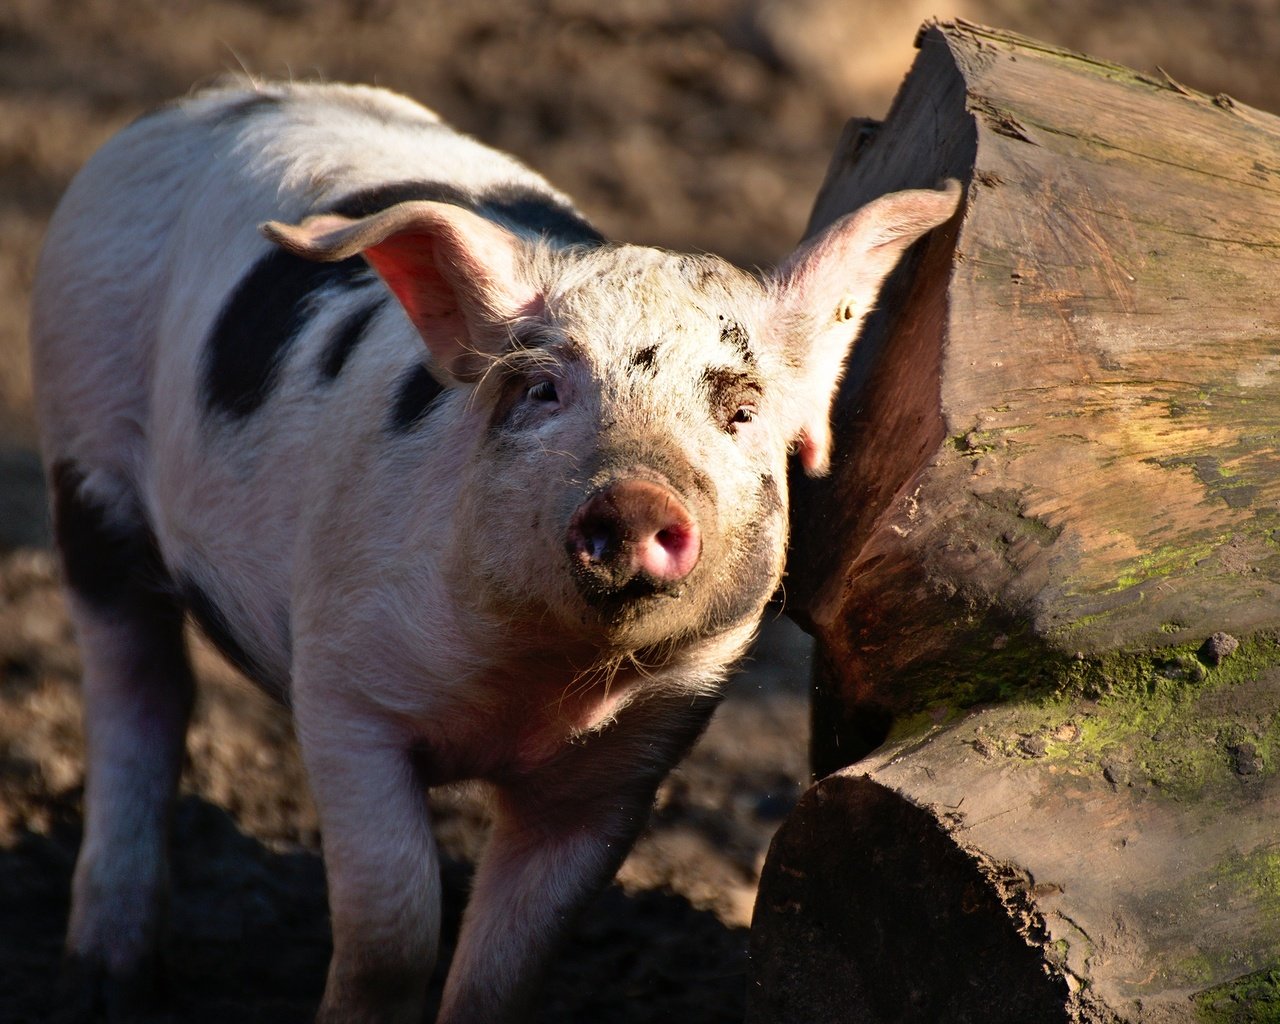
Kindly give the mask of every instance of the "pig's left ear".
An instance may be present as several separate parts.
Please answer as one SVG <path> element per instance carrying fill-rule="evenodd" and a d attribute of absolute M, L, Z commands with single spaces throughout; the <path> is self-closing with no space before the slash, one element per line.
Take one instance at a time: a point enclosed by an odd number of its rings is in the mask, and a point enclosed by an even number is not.
<path fill-rule="evenodd" d="M 937 190 L 911 190 L 887 194 L 837 221 L 797 249 L 774 273 L 770 281 L 771 314 L 788 334 L 788 361 L 802 367 L 799 400 L 803 408 L 796 436 L 801 461 L 808 475 L 822 475 L 828 468 L 830 453 L 830 409 L 846 358 L 883 281 L 906 248 L 926 232 L 951 218 L 959 203 L 962 186 L 952 178 Z"/>
<path fill-rule="evenodd" d="M 524 245 L 513 233 L 459 206 L 429 201 L 410 201 L 357 220 L 331 214 L 312 216 L 295 226 L 272 221 L 262 225 L 263 234 L 297 256 L 320 261 L 339 261 L 361 253 L 394 293 L 431 352 L 435 366 L 455 380 L 475 380 L 483 371 L 488 357 L 509 344 L 508 324 L 513 318 L 538 313 L 543 299 L 539 291 L 519 274 Z"/>

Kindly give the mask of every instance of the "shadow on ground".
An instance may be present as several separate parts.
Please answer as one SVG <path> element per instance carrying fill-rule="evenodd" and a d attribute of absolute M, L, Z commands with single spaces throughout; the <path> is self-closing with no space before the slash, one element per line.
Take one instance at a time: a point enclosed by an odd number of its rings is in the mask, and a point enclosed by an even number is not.
<path fill-rule="evenodd" d="M 242 833 L 225 810 L 190 795 L 181 801 L 175 814 L 171 930 L 167 951 L 171 1004 L 154 1022 L 194 1024 L 310 1024 L 321 992 L 330 947 L 322 865 L 316 851 L 296 847 L 277 850 Z M 678 1020 L 689 1023 L 742 1020 L 746 930 L 725 927 L 709 912 L 695 910 L 686 900 L 665 892 L 641 892 L 630 897 L 614 886 L 589 907 L 550 975 L 536 1019 L 541 1022 Z M 67 895 L 79 833 L 76 792 L 46 809 L 53 823 L 46 835 L 25 829 L 0 851 L 0 1019 L 10 1024 L 34 1024 L 48 1019 L 68 905 Z M 445 942 L 430 996 L 435 1003 L 470 878 L 470 866 L 451 858 L 445 862 Z M 0 771 L 11 772 L 15 765 L 3 761 Z"/>

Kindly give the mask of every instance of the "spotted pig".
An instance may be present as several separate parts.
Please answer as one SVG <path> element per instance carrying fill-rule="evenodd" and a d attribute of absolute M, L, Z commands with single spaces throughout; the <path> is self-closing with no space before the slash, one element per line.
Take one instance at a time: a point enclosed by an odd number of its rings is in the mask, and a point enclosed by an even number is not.
<path fill-rule="evenodd" d="M 151 998 L 164 913 L 167 827 L 194 689 L 182 629 L 187 612 L 236 666 L 291 709 L 321 822 L 334 945 L 319 1020 L 329 1023 L 420 1021 L 440 925 L 440 882 L 424 790 L 475 779 L 491 789 L 495 823 L 478 871 L 437 1020 L 453 1024 L 523 1020 L 572 912 L 608 881 L 645 822 L 657 785 L 701 730 L 783 572 L 789 452 L 812 474 L 828 466 L 830 403 L 848 350 L 883 278 L 909 244 L 954 213 L 959 187 L 890 193 L 834 224 L 761 278 L 716 258 L 608 242 L 555 188 L 513 159 L 454 131 L 428 110 L 383 90 L 335 85 L 249 83 L 216 87 L 139 119 L 106 144 L 75 179 L 54 216 L 39 264 L 32 323 L 38 413 L 67 592 L 82 651 L 88 758 L 84 841 L 76 867 L 67 941 L 70 1001 L 85 1014 L 128 1015 Z"/>

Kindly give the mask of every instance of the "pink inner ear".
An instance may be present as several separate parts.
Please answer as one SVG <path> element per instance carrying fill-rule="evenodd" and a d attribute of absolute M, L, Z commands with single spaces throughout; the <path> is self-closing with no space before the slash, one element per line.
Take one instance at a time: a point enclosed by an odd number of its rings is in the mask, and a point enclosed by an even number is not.
<path fill-rule="evenodd" d="M 392 290 L 440 365 L 461 373 L 460 357 L 489 350 L 494 343 L 505 343 L 504 322 L 516 317 L 535 314 L 542 309 L 542 296 L 536 288 L 522 281 L 516 269 L 520 255 L 514 235 L 462 209 L 436 207 L 430 220 L 420 226 L 406 228 L 363 250 L 366 258 Z"/>
<path fill-rule="evenodd" d="M 455 327 L 460 331 L 465 328 L 460 313 L 460 304 L 453 289 L 438 268 L 435 252 L 435 239 L 430 235 L 414 232 L 406 232 L 390 238 L 364 251 L 364 256 L 383 279 L 405 309 L 410 319 L 420 331 L 429 327 L 435 331 L 447 325 Z"/>

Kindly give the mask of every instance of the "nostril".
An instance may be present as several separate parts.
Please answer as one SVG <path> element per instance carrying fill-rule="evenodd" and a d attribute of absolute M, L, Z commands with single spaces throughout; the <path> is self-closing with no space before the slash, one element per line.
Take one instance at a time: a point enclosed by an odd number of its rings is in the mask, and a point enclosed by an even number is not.
<path fill-rule="evenodd" d="M 700 538 L 696 525 L 686 515 L 678 520 L 662 527 L 637 545 L 636 561 L 639 567 L 657 579 L 672 581 L 680 580 L 687 576 L 698 560 L 700 552 Z"/>
<path fill-rule="evenodd" d="M 655 535 L 655 539 L 659 545 L 667 551 L 673 553 L 681 551 L 688 547 L 691 537 L 691 530 L 684 526 L 675 525 L 660 529 Z"/>
<path fill-rule="evenodd" d="M 610 552 L 616 545 L 616 534 L 609 524 L 599 520 L 582 524 L 581 533 L 581 542 L 577 549 L 586 555 L 591 562 L 603 562 Z"/>

